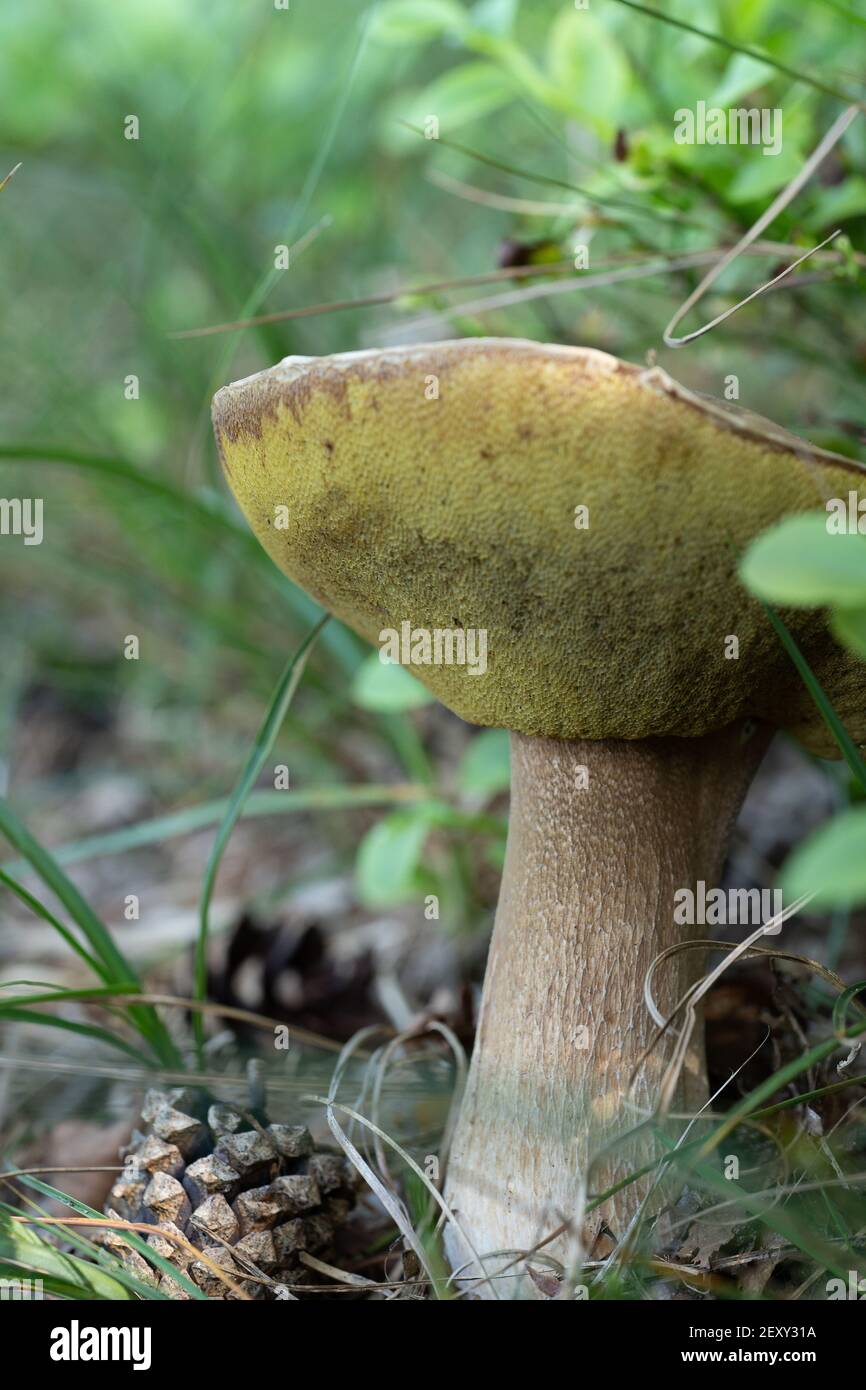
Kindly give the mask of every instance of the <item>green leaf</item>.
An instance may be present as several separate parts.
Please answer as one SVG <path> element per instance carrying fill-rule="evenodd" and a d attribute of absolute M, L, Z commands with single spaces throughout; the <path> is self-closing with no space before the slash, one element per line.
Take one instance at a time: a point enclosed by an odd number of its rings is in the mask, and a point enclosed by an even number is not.
<path fill-rule="evenodd" d="M 461 34 L 468 26 L 467 16 L 461 6 L 449 0 L 389 0 L 380 6 L 373 21 L 372 36 L 384 44 L 399 45 L 417 43 L 451 34 Z"/>
<path fill-rule="evenodd" d="M 764 154 L 762 146 L 755 144 L 735 146 L 738 172 L 725 191 L 729 202 L 735 205 L 743 204 L 765 198 L 787 185 L 801 169 L 804 162 L 803 152 L 791 138 L 785 138 L 778 153 L 772 155 Z"/>
<path fill-rule="evenodd" d="M 866 214 L 866 179 L 850 174 L 840 185 L 815 189 L 813 201 L 801 220 L 804 227 L 817 232 L 837 226 L 846 220 Z"/>
<path fill-rule="evenodd" d="M 631 82 L 629 63 L 617 41 L 590 11 L 577 11 L 572 7 L 561 11 L 550 29 L 548 47 L 548 69 L 552 78 L 591 124 L 606 131 L 615 127 Z"/>
<path fill-rule="evenodd" d="M 510 739 L 507 729 L 486 729 L 474 737 L 462 758 L 458 769 L 457 778 L 460 789 L 465 794 L 488 797 L 508 789 L 510 784 Z"/>
<path fill-rule="evenodd" d="M 60 985 L 54 985 L 46 982 L 20 980 L 0 982 L 0 1008 L 4 1008 L 6 1003 L 16 1006 L 60 1002 L 104 1002 L 110 1004 L 116 1003 L 119 996 L 138 993 L 138 986 L 129 983 L 115 987 L 68 989 Z M 24 987 L 33 987 L 39 990 L 39 994 L 17 995 L 9 994 L 4 1001 L 3 995 L 6 991 Z"/>
<path fill-rule="evenodd" d="M 377 651 L 367 657 L 359 667 L 352 682 L 350 694 L 354 702 L 363 709 L 379 713 L 393 713 L 420 707 L 432 703 L 434 698 L 418 680 L 399 664 L 381 661 Z"/>
<path fill-rule="evenodd" d="M 470 11 L 471 24 L 474 30 L 502 37 L 508 35 L 512 30 L 517 14 L 518 0 L 476 0 Z"/>
<path fill-rule="evenodd" d="M 718 85 L 707 102 L 708 107 L 726 107 L 735 102 L 742 96 L 762 86 L 775 76 L 773 68 L 765 62 L 748 54 L 736 53 L 731 59 Z"/>
<path fill-rule="evenodd" d="M 368 907 L 377 908 L 418 900 L 436 888 L 436 874 L 422 862 L 429 832 L 435 828 L 450 832 L 458 831 L 504 836 L 505 828 L 501 818 L 463 812 L 438 799 L 431 799 L 404 811 L 392 812 L 370 830 L 361 843 L 356 860 L 356 882 L 359 899 Z"/>
<path fill-rule="evenodd" d="M 789 857 L 783 869 L 780 882 L 785 900 L 790 901 L 807 893 L 815 893 L 813 901 L 816 907 L 845 907 L 866 902 L 866 806 L 860 805 L 843 812 L 813 834 Z"/>
<path fill-rule="evenodd" d="M 763 32 L 766 21 L 766 12 L 774 5 L 774 0 L 727 0 L 724 9 L 725 29 L 729 36 L 742 40 L 757 38 Z"/>
<path fill-rule="evenodd" d="M 205 872 L 199 911 L 199 925 L 195 954 L 195 978 L 194 999 L 204 1001 L 207 991 L 207 946 L 210 905 L 223 852 L 243 811 L 244 805 L 264 766 L 301 678 L 310 651 L 322 629 L 329 620 L 327 613 L 322 617 L 289 660 L 278 682 L 264 719 L 230 799 L 213 844 Z M 204 1039 L 204 1018 L 201 1010 L 194 1013 L 193 1026 L 200 1063 Z"/>
<path fill-rule="evenodd" d="M 866 606 L 854 608 L 835 607 L 831 612 L 830 626 L 836 638 L 862 659 L 866 661 Z"/>
<path fill-rule="evenodd" d="M 849 533 L 838 535 L 830 533 L 827 528 L 828 517 L 820 512 L 790 516 L 755 539 L 741 560 L 739 573 L 747 588 L 762 599 L 789 606 L 816 607 L 833 604 L 856 606 L 866 602 L 866 537 Z"/>
<path fill-rule="evenodd" d="M 421 872 L 421 858 L 431 825 L 431 817 L 424 806 L 391 813 L 376 824 L 363 839 L 359 848 L 356 863 L 356 880 L 359 897 L 365 906 L 374 908 L 395 905 L 421 895 L 424 888 L 424 877 Z"/>
<path fill-rule="evenodd" d="M 443 133 L 451 133 L 468 122 L 491 114 L 509 102 L 514 97 L 514 85 L 509 76 L 493 63 L 478 61 L 465 63 L 450 70 L 426 87 L 414 100 L 408 116 L 409 123 L 423 125 L 428 115 L 436 115 Z"/>

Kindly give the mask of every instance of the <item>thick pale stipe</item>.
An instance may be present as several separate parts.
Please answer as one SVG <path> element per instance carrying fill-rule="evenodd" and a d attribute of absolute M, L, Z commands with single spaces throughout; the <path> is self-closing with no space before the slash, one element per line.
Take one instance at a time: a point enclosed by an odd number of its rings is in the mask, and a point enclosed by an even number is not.
<path fill-rule="evenodd" d="M 696 740 L 564 741 L 512 735 L 512 799 L 506 859 L 472 1065 L 450 1160 L 446 1193 L 479 1253 L 529 1248 L 565 1220 L 577 1217 L 590 1152 L 640 1117 L 624 1103 L 631 1072 L 656 1029 L 642 1001 L 643 979 L 656 954 L 686 938 L 689 930 L 674 922 L 675 891 L 718 882 L 732 821 L 769 740 L 765 731 L 739 726 Z M 659 968 L 654 995 L 663 1014 L 669 1012 L 701 969 L 700 952 L 682 952 Z M 590 1231 L 605 1223 L 619 1237 L 647 1186 L 635 1183 L 593 1213 Z M 633 1150 L 607 1156 L 588 1174 L 590 1191 L 604 1191 L 640 1162 Z M 705 1096 L 701 1038 L 687 1061 L 682 1103 L 698 1105 Z M 668 1045 L 648 1062 L 634 1098 L 639 1106 L 652 1109 Z M 565 1260 L 575 1244 L 563 1237 L 544 1249 Z M 471 1258 L 453 1234 L 448 1249 L 456 1266 Z"/>

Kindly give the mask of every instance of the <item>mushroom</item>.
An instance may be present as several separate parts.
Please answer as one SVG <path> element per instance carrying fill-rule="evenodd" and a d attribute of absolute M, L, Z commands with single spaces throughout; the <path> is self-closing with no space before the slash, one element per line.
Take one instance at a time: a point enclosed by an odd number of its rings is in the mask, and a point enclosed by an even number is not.
<path fill-rule="evenodd" d="M 218 392 L 214 402 L 215 433 L 226 477 L 249 523 L 273 560 L 316 600 L 374 644 L 391 631 L 486 633 L 486 670 L 446 657 L 410 668 L 442 702 L 468 722 L 511 730 L 513 775 L 507 851 L 470 1074 L 452 1147 L 446 1194 L 470 1243 L 452 1233 L 449 1246 L 456 1268 L 480 1253 L 528 1249 L 563 1222 L 579 1222 L 583 1191 L 605 1192 L 634 1168 L 609 1140 L 652 1106 L 664 1063 L 659 1051 L 643 1056 L 657 1028 L 644 1005 L 644 977 L 658 955 L 707 931 L 676 924 L 676 892 L 719 881 L 731 824 L 774 728 L 785 728 L 818 755 L 835 756 L 833 743 L 759 605 L 735 577 L 739 551 L 771 522 L 865 487 L 861 466 L 812 447 L 763 420 L 690 393 L 657 368 L 642 369 L 595 350 L 514 340 L 472 339 L 319 358 L 294 357 Z M 797 612 L 787 618 L 801 648 L 857 741 L 866 739 L 865 667 L 830 641 L 820 614 Z M 652 981 L 656 1006 L 666 1018 L 697 976 L 701 953 L 680 949 L 661 962 Z M 644 1188 L 631 1183 L 594 1210 L 593 1221 L 621 1236 Z M 679 1102 L 694 1107 L 707 1098 L 703 1047 L 691 1047 Z M 544 1248 L 555 1256 L 571 1249 L 564 1234 Z M 640 1079 L 628 1104 L 629 1081 L 640 1062 Z"/>

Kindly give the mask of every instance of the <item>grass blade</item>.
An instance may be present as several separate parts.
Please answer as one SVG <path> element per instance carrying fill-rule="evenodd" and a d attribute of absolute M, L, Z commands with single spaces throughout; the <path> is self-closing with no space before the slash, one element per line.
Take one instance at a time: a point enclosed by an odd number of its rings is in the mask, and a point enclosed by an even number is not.
<path fill-rule="evenodd" d="M 231 804 L 229 798 L 219 798 L 129 826 L 69 843 L 51 850 L 56 863 L 66 865 L 83 862 L 104 855 L 114 855 L 201 830 L 221 822 Z M 360 807 L 413 803 L 429 796 L 429 789 L 413 783 L 326 786 L 302 792 L 260 790 L 250 794 L 243 807 L 242 820 L 303 811 L 349 810 Z M 0 867 L 0 876 L 21 870 L 21 861 L 10 861 Z"/>
<path fill-rule="evenodd" d="M 108 983 L 139 981 L 136 973 L 125 959 L 108 930 L 53 858 L 28 831 L 4 798 L 0 798 L 0 832 L 30 865 L 63 905 L 84 934 L 95 956 L 101 964 L 98 974 Z M 181 1067 L 182 1061 L 164 1025 L 153 1008 L 149 1006 L 130 1007 L 129 1016 L 141 1034 L 149 1043 L 159 1061 L 165 1065 Z"/>
<path fill-rule="evenodd" d="M 800 1219 L 785 1206 L 769 1203 L 763 1193 L 753 1193 L 735 1181 L 726 1177 L 711 1165 L 680 1150 L 670 1153 L 671 1160 L 678 1166 L 696 1174 L 704 1185 L 713 1191 L 725 1202 L 736 1202 L 752 1215 L 810 1257 L 822 1268 L 833 1271 L 838 1277 L 846 1277 L 849 1266 L 853 1264 L 860 1273 L 864 1272 L 861 1259 L 849 1245 L 839 1250 L 824 1239 L 808 1221 Z"/>
<path fill-rule="evenodd" d="M 126 1284 L 129 1276 L 116 1278 L 98 1265 L 87 1262 L 72 1254 L 63 1253 L 26 1227 L 10 1219 L 8 1207 L 0 1210 L 0 1257 L 4 1262 L 0 1269 L 3 1278 L 42 1277 L 45 1287 L 49 1289 L 55 1284 L 68 1288 L 67 1297 L 92 1300 L 106 1300 L 121 1301 L 131 1299 L 137 1290 Z"/>
<path fill-rule="evenodd" d="M 207 1301 L 206 1295 L 179 1269 L 161 1256 L 136 1232 L 124 1229 L 121 1233 L 126 1242 L 151 1264 L 175 1281 L 198 1301 Z M 17 1181 L 64 1205 L 81 1216 L 102 1224 L 106 1224 L 106 1217 L 82 1201 L 52 1186 L 32 1174 L 15 1175 Z M 73 1226 L 58 1227 L 53 1224 L 46 1227 L 50 1230 L 62 1229 L 65 1240 L 92 1251 L 100 1263 L 115 1272 L 117 1277 L 125 1282 L 133 1277 L 126 1274 L 112 1256 L 106 1254 L 79 1233 Z M 147 1296 L 153 1299 L 164 1300 L 168 1296 L 154 1289 L 149 1289 Z M 135 1280 L 136 1287 L 143 1289 L 148 1287 Z"/>
<path fill-rule="evenodd" d="M 844 758 L 861 788 L 866 792 L 866 766 L 857 746 L 847 731 L 788 628 L 771 607 L 764 603 L 765 609 L 780 640 L 807 688 L 821 715 L 837 743 Z"/>
<path fill-rule="evenodd" d="M 122 1052 L 140 1064 L 147 1066 L 151 1065 L 151 1058 L 124 1041 L 109 1030 L 95 1025 L 81 1023 L 46 1013 L 21 1007 L 16 1004 L 0 1003 L 0 1019 L 16 1022 L 29 1023 L 62 1030 L 93 1039 Z"/>
<path fill-rule="evenodd" d="M 686 225 L 702 227 L 703 223 L 695 222 L 671 209 L 662 209 L 650 204 L 641 204 L 617 197 L 591 193 L 586 188 L 536 170 L 520 168 L 440 135 L 437 144 L 454 150 L 476 161 L 517 178 L 570 192 L 604 209 L 613 208 L 621 209 L 632 217 L 650 218 L 663 222 L 680 222 Z M 403 126 L 424 139 L 424 130 L 407 121 L 400 121 Z M 546 274 L 546 267 L 542 264 L 534 268 L 538 275 Z"/>
<path fill-rule="evenodd" d="M 232 515 L 219 493 L 212 489 L 206 500 L 140 468 L 123 458 L 96 456 L 80 451 L 59 449 L 55 446 L 23 445 L 0 445 L 0 459 L 12 462 L 35 462 L 66 465 L 132 484 L 157 499 L 181 509 L 187 516 L 205 526 L 216 527 L 240 541 L 289 604 L 297 621 L 304 624 L 314 619 L 317 607 L 307 595 L 278 571 L 268 559 L 252 532 Z M 346 674 L 353 674 L 364 652 L 364 643 L 341 624 L 334 624 L 324 636 L 328 650 Z"/>
<path fill-rule="evenodd" d="M 10 996 L 8 1001 L 10 1005 L 29 1005 L 57 1002 L 84 1002 L 104 1000 L 114 1002 L 119 996 L 138 993 L 138 986 L 131 983 L 114 987 L 87 989 L 66 989 L 62 986 L 45 985 L 39 994 Z M 23 982 L 8 981 L 0 985 L 0 989 L 6 989 Z M 6 1006 L 0 997 L 0 1010 Z"/>
<path fill-rule="evenodd" d="M 796 1096 L 765 1108 L 759 1108 L 761 1103 L 794 1082 L 802 1074 L 819 1065 L 843 1045 L 838 1035 L 823 1040 L 773 1073 L 735 1104 L 719 1122 L 718 1126 L 708 1137 L 696 1139 L 679 1147 L 677 1162 L 695 1155 L 699 1160 L 708 1156 L 741 1122 L 769 1116 L 779 1111 L 799 1104 L 823 1093 L 832 1093 L 852 1084 L 866 1084 L 866 1077 L 854 1076 L 834 1086 Z M 631 1172 L 626 1177 L 589 1199 L 586 1210 L 590 1213 L 617 1193 L 658 1168 L 659 1160 L 654 1160 Z M 866 1020 L 845 1029 L 844 1039 L 855 1039 L 866 1032 Z"/>
<path fill-rule="evenodd" d="M 104 967 L 95 957 L 90 954 L 79 940 L 37 899 L 32 895 L 7 871 L 0 868 L 0 883 L 4 884 L 35 914 L 51 926 L 80 958 L 100 977 L 105 978 Z"/>
<path fill-rule="evenodd" d="M 56 446 L 4 445 L 0 447 L 0 459 L 67 465 L 130 483 L 158 498 L 180 508 L 203 523 L 228 531 L 258 554 L 261 549 L 252 534 L 222 507 L 218 494 L 213 493 L 214 503 L 207 502 L 122 458 L 97 456 L 74 450 L 60 450 Z"/>
<path fill-rule="evenodd" d="M 199 1001 L 205 1000 L 207 982 L 206 959 L 209 911 L 221 858 L 233 830 L 243 811 L 244 805 L 262 770 L 299 683 L 309 652 L 330 617 L 326 614 L 319 621 L 289 660 L 277 684 L 264 720 L 258 732 L 252 749 L 231 796 L 214 842 L 205 872 L 199 917 L 199 929 L 196 945 L 194 998 Z M 204 1021 L 201 1012 L 196 1012 L 193 1023 L 200 1064 L 203 1064 Z"/>

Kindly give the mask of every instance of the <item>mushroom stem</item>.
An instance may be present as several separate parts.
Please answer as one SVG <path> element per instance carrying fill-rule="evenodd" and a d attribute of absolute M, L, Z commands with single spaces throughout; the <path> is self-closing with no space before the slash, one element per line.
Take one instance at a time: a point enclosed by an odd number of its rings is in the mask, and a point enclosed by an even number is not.
<path fill-rule="evenodd" d="M 512 734 L 512 801 L 506 857 L 472 1063 L 450 1157 L 446 1195 L 479 1255 L 530 1248 L 567 1219 L 579 1224 L 582 1181 L 592 1193 L 604 1191 L 637 1167 L 634 1151 L 608 1153 L 586 1173 L 591 1153 L 641 1118 L 625 1101 L 631 1075 L 656 1030 L 643 999 L 644 978 L 655 957 L 671 945 L 707 934 L 707 927 L 678 925 L 674 919 L 676 890 L 717 883 L 734 818 L 769 740 L 769 732 L 741 724 L 698 739 L 649 738 L 638 741 L 565 741 Z M 666 960 L 654 976 L 654 998 L 665 1017 L 701 971 L 701 952 L 688 950 Z M 620 1237 L 647 1186 L 635 1182 L 593 1212 L 589 1231 L 606 1224 Z M 679 1103 L 696 1106 L 707 1097 L 703 1041 L 697 1039 L 686 1063 Z M 633 1098 L 641 1109 L 652 1109 L 669 1044 L 663 1044 L 646 1062 Z M 455 1270 L 472 1257 L 453 1229 L 447 1243 Z M 564 1261 L 574 1256 L 575 1241 L 562 1237 L 543 1248 Z"/>

